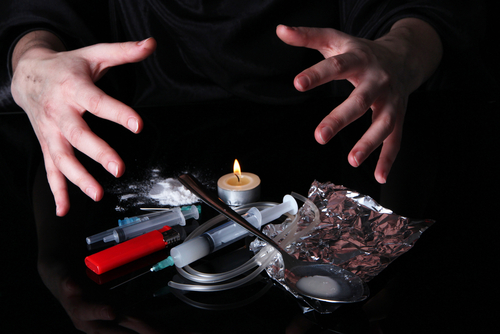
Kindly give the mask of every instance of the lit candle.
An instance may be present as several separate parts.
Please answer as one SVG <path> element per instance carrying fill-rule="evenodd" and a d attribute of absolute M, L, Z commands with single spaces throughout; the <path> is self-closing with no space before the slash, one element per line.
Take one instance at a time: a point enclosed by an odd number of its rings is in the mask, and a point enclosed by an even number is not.
<path fill-rule="evenodd" d="M 256 175 L 252 173 L 242 172 L 239 164 L 237 160 L 235 160 L 233 168 L 233 173 L 227 174 L 223 176 L 219 179 L 217 184 L 219 197 L 227 204 L 233 206 L 237 206 L 258 201 L 260 196 L 260 178 Z"/>

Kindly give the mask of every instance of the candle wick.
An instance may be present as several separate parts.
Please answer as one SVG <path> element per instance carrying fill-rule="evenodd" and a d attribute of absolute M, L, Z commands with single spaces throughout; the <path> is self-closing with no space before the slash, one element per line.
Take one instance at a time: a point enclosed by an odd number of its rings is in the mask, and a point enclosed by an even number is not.
<path fill-rule="evenodd" d="M 237 176 L 238 183 L 240 183 L 240 178 L 237 173 L 236 175 L 235 173 L 236 178 Z"/>

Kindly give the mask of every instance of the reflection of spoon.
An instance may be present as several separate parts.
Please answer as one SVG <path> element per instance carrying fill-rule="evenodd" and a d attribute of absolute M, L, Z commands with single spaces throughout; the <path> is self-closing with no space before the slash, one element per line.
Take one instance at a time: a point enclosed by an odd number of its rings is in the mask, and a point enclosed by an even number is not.
<path fill-rule="evenodd" d="M 277 243 L 254 227 L 227 205 L 210 193 L 193 177 L 187 173 L 179 177 L 179 181 L 207 204 L 235 222 L 241 225 L 255 235 L 274 247 L 281 254 L 284 265 L 284 277 L 287 287 L 291 289 L 295 293 L 315 299 L 332 303 L 351 303 L 360 301 L 366 299 L 368 295 L 368 288 L 360 278 L 352 273 L 339 267 L 329 264 L 319 264 L 311 262 L 303 262 L 293 257 L 277 245 Z M 297 282 L 304 278 L 315 277 L 316 284 L 322 280 L 325 282 L 325 290 L 320 287 L 311 288 L 310 284 L 299 283 L 302 289 L 297 288 Z M 336 290 L 332 294 L 331 287 L 331 279 L 336 283 Z"/>

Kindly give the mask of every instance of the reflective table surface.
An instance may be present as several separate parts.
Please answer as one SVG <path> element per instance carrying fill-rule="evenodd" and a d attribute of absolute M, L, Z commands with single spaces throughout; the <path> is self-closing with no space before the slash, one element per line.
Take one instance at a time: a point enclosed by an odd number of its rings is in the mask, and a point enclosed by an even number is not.
<path fill-rule="evenodd" d="M 369 123 L 369 116 L 360 120 L 324 147 L 316 143 L 313 135 L 315 126 L 339 101 L 321 101 L 297 106 L 262 106 L 239 102 L 198 106 L 137 109 L 145 121 L 144 132 L 133 135 L 113 124 L 86 115 L 92 129 L 110 143 L 124 159 L 128 169 L 123 177 L 115 179 L 88 158 L 79 157 L 107 190 L 103 200 L 95 203 L 70 186 L 71 210 L 65 218 L 56 218 L 54 204 L 42 169 L 38 169 L 39 150 L 26 116 L 14 113 L 1 115 L 1 166 L 3 176 L 1 202 L 2 249 L 1 322 L 8 333 L 30 333 L 42 330 L 54 333 L 90 332 L 115 333 L 446 333 L 491 329 L 495 319 L 494 307 L 500 294 L 496 275 L 499 228 L 497 211 L 499 198 L 497 168 L 499 109 L 497 102 L 453 93 L 437 95 L 417 93 L 410 98 L 402 148 L 387 184 L 380 187 L 373 180 L 374 159 L 357 169 L 347 166 L 347 152 Z M 414 247 L 368 283 L 372 295 L 364 302 L 342 306 L 330 314 L 304 313 L 298 301 L 262 274 L 249 284 L 229 291 L 204 293 L 179 291 L 167 288 L 167 283 L 178 273 L 171 267 L 156 273 L 148 273 L 149 266 L 168 255 L 167 251 L 156 253 L 107 276 L 98 277 L 85 269 L 84 258 L 97 250 L 88 250 L 85 237 L 115 226 L 118 218 L 140 214 L 140 206 L 160 206 L 143 194 L 156 182 L 189 171 L 215 193 L 218 177 L 231 172 L 234 159 L 238 159 L 244 171 L 255 173 L 261 178 L 261 201 L 278 202 L 291 191 L 306 195 L 313 180 L 340 184 L 375 198 L 384 206 L 403 216 L 433 219 L 437 222 L 423 234 Z M 196 263 L 196 268 L 217 272 L 242 262 L 250 256 L 248 238 Z M 217 214 L 209 207 L 202 205 L 201 224 Z M 32 194 L 28 175 L 34 175 Z"/>

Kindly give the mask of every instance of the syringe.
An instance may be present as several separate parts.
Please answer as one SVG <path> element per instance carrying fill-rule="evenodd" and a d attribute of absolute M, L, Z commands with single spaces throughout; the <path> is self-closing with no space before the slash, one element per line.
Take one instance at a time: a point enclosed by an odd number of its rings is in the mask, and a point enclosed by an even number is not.
<path fill-rule="evenodd" d="M 131 217 L 126 217 L 123 219 L 119 219 L 118 221 L 118 225 L 121 226 L 139 223 L 150 219 L 155 216 L 164 214 L 164 213 L 172 211 L 175 208 L 147 208 L 144 210 L 158 210 L 155 212 L 149 213 L 137 216 Z M 193 210 L 191 206 L 184 206 L 180 207 L 181 211 L 188 211 Z M 198 212 L 201 213 L 201 207 L 199 206 L 195 206 L 198 208 Z M 143 210 L 143 208 L 140 209 Z"/>
<path fill-rule="evenodd" d="M 148 217 L 148 219 L 143 219 L 139 222 L 126 225 L 110 229 L 86 238 L 87 244 L 92 244 L 101 240 L 106 243 L 114 241 L 118 243 L 125 241 L 149 232 L 155 230 L 159 229 L 166 225 L 170 226 L 181 225 L 186 225 L 186 220 L 191 218 L 198 219 L 199 217 L 199 212 L 196 206 L 192 205 L 189 210 L 182 210 L 178 207 L 173 208 L 170 210 L 161 214 Z"/>
<path fill-rule="evenodd" d="M 185 242 L 171 249 L 170 255 L 173 259 L 176 266 L 180 268 L 185 266 L 197 260 L 250 234 L 251 233 L 235 222 L 229 220 L 229 222 L 206 232 L 199 236 Z M 285 213 L 296 214 L 298 210 L 298 206 L 296 201 L 291 195 L 286 195 L 283 199 L 283 203 L 270 208 L 264 209 L 262 212 L 255 208 L 251 208 L 243 217 L 254 226 L 259 229 L 264 225 L 275 220 Z"/>

